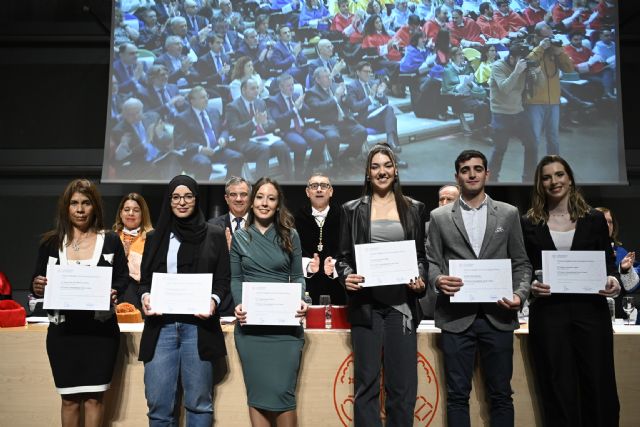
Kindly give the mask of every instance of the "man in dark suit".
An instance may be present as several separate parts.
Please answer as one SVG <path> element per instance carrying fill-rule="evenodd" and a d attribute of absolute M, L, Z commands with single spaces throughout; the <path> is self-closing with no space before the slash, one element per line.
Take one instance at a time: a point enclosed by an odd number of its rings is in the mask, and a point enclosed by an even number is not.
<path fill-rule="evenodd" d="M 252 60 L 255 71 L 259 74 L 263 75 L 266 70 L 266 58 L 267 54 L 266 43 L 259 43 L 257 31 L 253 28 L 246 28 L 243 34 L 244 40 L 239 45 L 237 52 L 238 57 L 247 56 Z"/>
<path fill-rule="evenodd" d="M 293 76 L 296 81 L 304 85 L 306 74 L 306 67 L 307 59 L 302 51 L 302 44 L 292 42 L 292 34 L 290 28 L 286 26 L 282 26 L 279 30 L 279 40 L 274 45 L 268 58 L 270 64 L 272 68 L 278 69 Z"/>
<path fill-rule="evenodd" d="M 251 184 L 243 178 L 237 176 L 233 176 L 228 179 L 225 184 L 225 201 L 229 209 L 228 213 L 212 218 L 207 222 L 218 226 L 225 230 L 225 236 L 230 250 L 233 234 L 245 226 L 248 215 L 251 190 Z M 219 311 L 221 316 L 233 316 L 233 313 L 235 305 L 231 293 L 228 293 L 226 297 L 220 302 Z"/>
<path fill-rule="evenodd" d="M 154 63 L 165 66 L 169 73 L 168 81 L 181 87 L 196 83 L 201 79 L 193 65 L 193 61 L 187 56 L 183 55 L 183 46 L 181 40 L 178 36 L 168 36 L 165 42 L 165 52 L 156 59 Z"/>
<path fill-rule="evenodd" d="M 256 174 L 258 178 L 268 175 L 268 163 L 271 156 L 276 156 L 285 181 L 291 180 L 292 167 L 289 147 L 281 140 L 275 141 L 271 145 L 267 145 L 258 140 L 263 135 L 273 132 L 276 128 L 276 123 L 268 117 L 265 101 L 257 98 L 258 92 L 258 86 L 256 81 L 250 78 L 241 82 L 241 96 L 226 106 L 226 119 L 227 127 L 236 140 L 230 147 L 244 154 L 247 161 L 256 161 Z"/>
<path fill-rule="evenodd" d="M 517 312 L 528 297 L 531 281 L 531 266 L 525 250 L 518 210 L 513 206 L 493 200 L 486 194 L 484 188 L 489 174 L 486 157 L 477 150 L 465 150 L 455 160 L 456 179 L 461 188 L 461 196 L 455 202 L 431 211 L 427 243 L 427 258 L 429 263 L 428 284 L 435 288 L 437 296 L 435 314 L 435 325 L 442 329 L 441 340 L 447 386 L 447 416 L 449 425 L 456 426 L 470 425 L 468 402 L 477 350 L 480 356 L 490 407 L 490 422 L 492 426 L 514 426 L 514 413 L 510 381 L 512 376 L 513 330 L 519 327 Z M 466 303 L 451 302 L 450 298 L 460 291 L 463 283 L 461 278 L 449 275 L 449 260 L 481 260 L 485 259 L 511 259 L 511 266 L 513 295 L 509 298 L 505 297 L 496 302 Z"/>
<path fill-rule="evenodd" d="M 223 40 L 223 44 L 222 49 L 225 54 L 230 55 L 234 54 L 238 47 L 240 42 L 240 38 L 235 30 L 230 29 L 228 22 L 218 16 L 212 23 L 214 33 L 221 37 Z"/>
<path fill-rule="evenodd" d="M 311 203 L 300 208 L 295 214 L 295 225 L 300 237 L 303 260 L 303 271 L 305 276 L 306 288 L 310 295 L 314 304 L 319 304 L 319 295 L 329 295 L 333 305 L 343 305 L 347 303 L 347 299 L 344 287 L 339 283 L 335 269 L 335 257 L 339 250 L 340 216 L 339 206 L 335 206 L 330 203 L 333 192 L 329 177 L 319 173 L 313 173 L 307 182 L 306 194 Z"/>
<path fill-rule="evenodd" d="M 304 94 L 294 94 L 294 80 L 291 75 L 284 73 L 278 79 L 279 93 L 267 99 L 268 114 L 270 118 L 276 122 L 276 126 L 280 129 L 280 134 L 284 141 L 294 153 L 294 175 L 296 180 L 303 180 L 306 173 L 304 166 L 307 147 L 311 147 L 311 154 L 308 166 L 308 171 L 322 162 L 326 138 L 318 131 L 310 127 L 305 126 L 304 119 L 306 112 L 304 106 Z"/>
<path fill-rule="evenodd" d="M 174 131 L 174 140 L 178 149 L 184 149 L 183 166 L 187 171 L 193 172 L 198 180 L 209 180 L 212 171 L 211 167 L 212 163 L 225 163 L 227 167 L 227 176 L 240 175 L 242 166 L 245 160 L 243 155 L 229 147 L 228 132 L 222 128 L 222 122 L 219 112 L 213 108 L 208 108 L 208 96 L 206 90 L 200 86 L 196 86 L 189 92 L 188 97 L 190 107 L 176 117 Z"/>
<path fill-rule="evenodd" d="M 357 79 L 353 80 L 347 87 L 347 100 L 346 104 L 350 111 L 354 114 L 354 118 L 362 125 L 367 128 L 371 128 L 380 133 L 386 133 L 387 137 L 387 144 L 397 153 L 401 151 L 398 137 L 397 124 L 397 119 L 392 106 L 388 104 L 388 99 L 385 93 L 386 87 L 385 82 L 372 82 L 370 79 L 372 72 L 371 64 L 365 61 L 362 61 L 357 64 L 356 69 Z"/>
<path fill-rule="evenodd" d="M 307 88 L 313 85 L 313 73 L 317 67 L 325 67 L 329 70 L 331 79 L 334 83 L 339 83 L 343 81 L 342 72 L 346 67 L 344 60 L 337 61 L 333 56 L 333 45 L 329 39 L 320 39 L 317 45 L 317 49 L 318 57 L 308 62 Z"/>
<path fill-rule="evenodd" d="M 118 57 L 113 64 L 113 73 L 118 82 L 120 93 L 134 96 L 138 95 L 145 81 L 145 64 L 137 62 L 138 49 L 134 44 L 128 43 L 122 43 L 118 49 Z"/>
<path fill-rule="evenodd" d="M 200 57 L 195 66 L 198 73 L 202 81 L 206 81 L 207 88 L 214 96 L 221 97 L 228 101 L 232 100 L 228 89 L 221 85 L 228 85 L 230 81 L 231 62 L 229 57 L 222 51 L 223 39 L 219 36 L 215 34 L 208 34 L 207 41 L 209 47 L 209 51 Z"/>
<path fill-rule="evenodd" d="M 177 85 L 168 83 L 168 70 L 162 65 L 155 64 L 149 69 L 148 76 L 148 85 L 143 88 L 141 93 L 145 107 L 145 111 L 152 111 L 157 113 L 166 121 L 172 122 L 178 113 L 185 110 L 188 106 L 184 96 L 180 95 Z"/>
<path fill-rule="evenodd" d="M 152 8 L 142 11 L 142 19 L 145 25 L 140 30 L 140 34 L 137 43 L 140 47 L 155 52 L 160 52 L 163 45 L 163 35 L 162 33 L 163 27 L 158 21 L 157 12 Z"/>
<path fill-rule="evenodd" d="M 187 22 L 187 31 L 190 36 L 196 36 L 199 34 L 200 30 L 209 25 L 208 19 L 204 17 L 197 14 L 198 10 L 198 4 L 193 0 L 185 0 L 183 6 L 185 12 L 184 17 Z"/>
<path fill-rule="evenodd" d="M 332 83 L 328 69 L 319 66 L 314 72 L 314 84 L 305 95 L 305 102 L 310 116 L 319 121 L 318 130 L 326 137 L 328 149 L 333 161 L 333 173 L 337 174 L 339 170 L 339 162 L 346 166 L 349 160 L 357 156 L 367 138 L 367 132 L 365 128 L 354 120 L 346 106 L 346 89 L 344 83 L 336 84 Z M 348 147 L 339 159 L 338 150 L 340 142 L 348 143 Z"/>

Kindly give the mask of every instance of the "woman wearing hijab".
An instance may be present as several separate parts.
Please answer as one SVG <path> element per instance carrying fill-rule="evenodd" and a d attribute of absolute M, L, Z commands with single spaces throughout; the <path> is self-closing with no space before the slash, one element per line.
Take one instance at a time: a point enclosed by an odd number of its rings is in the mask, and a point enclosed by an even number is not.
<path fill-rule="evenodd" d="M 179 379 L 182 386 L 187 426 L 211 426 L 213 416 L 213 362 L 227 354 L 216 307 L 229 291 L 230 280 L 228 247 L 224 233 L 219 227 L 207 224 L 201 211 L 197 183 L 188 176 L 180 175 L 172 178 L 163 202 L 156 229 L 147 235 L 141 270 L 141 280 L 139 290 L 146 319 L 141 339 L 139 358 L 145 365 L 144 380 L 150 426 L 177 425 L 174 408 Z M 155 311 L 150 296 L 153 272 L 178 274 L 213 273 L 210 312 L 192 315 L 180 314 L 162 314 Z"/>

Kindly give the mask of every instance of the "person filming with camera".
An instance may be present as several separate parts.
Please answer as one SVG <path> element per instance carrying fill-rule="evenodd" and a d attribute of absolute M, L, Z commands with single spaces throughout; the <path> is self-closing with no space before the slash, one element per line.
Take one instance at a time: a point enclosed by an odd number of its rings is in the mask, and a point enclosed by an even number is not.
<path fill-rule="evenodd" d="M 514 136 L 520 139 L 524 148 L 524 158 L 522 182 L 531 182 L 537 161 L 537 147 L 529 128 L 523 105 L 523 93 L 535 85 L 534 75 L 529 71 L 528 64 L 532 64 L 526 58 L 530 51 L 527 45 L 520 43 L 515 43 L 510 46 L 509 55 L 502 60 L 496 60 L 492 66 L 490 84 L 490 107 L 492 115 L 491 127 L 494 146 L 494 150 L 489 163 L 489 169 L 492 173 L 492 179 L 498 181 L 500 170 L 510 137 Z"/>
<path fill-rule="evenodd" d="M 543 21 L 535 25 L 535 39 L 536 45 L 526 59 L 538 62 L 540 66 L 532 68 L 535 75 L 535 83 L 531 91 L 526 96 L 525 109 L 536 145 L 541 145 L 542 136 L 546 137 L 547 147 L 547 155 L 559 155 L 559 145 L 558 136 L 559 132 L 560 100 L 561 93 L 560 80 L 560 72 L 566 73 L 574 71 L 573 63 L 564 50 L 560 41 L 554 38 L 551 27 Z"/>

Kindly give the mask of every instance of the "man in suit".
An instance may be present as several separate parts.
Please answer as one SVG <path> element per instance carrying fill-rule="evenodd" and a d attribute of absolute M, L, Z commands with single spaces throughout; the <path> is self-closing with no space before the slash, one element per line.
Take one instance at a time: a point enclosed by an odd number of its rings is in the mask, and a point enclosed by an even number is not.
<path fill-rule="evenodd" d="M 304 105 L 304 94 L 294 94 L 294 80 L 291 75 L 284 73 L 278 79 L 279 93 L 267 99 L 268 115 L 276 124 L 284 141 L 294 154 L 294 176 L 296 180 L 303 180 L 306 173 L 304 166 L 307 148 L 311 147 L 311 155 L 309 160 L 308 171 L 322 162 L 326 138 L 318 131 L 305 125 L 304 120 L 306 113 Z"/>
<path fill-rule="evenodd" d="M 326 67 L 330 72 L 331 80 L 336 83 L 339 83 L 343 81 L 342 72 L 346 67 L 344 60 L 337 61 L 333 56 L 333 44 L 327 39 L 320 39 L 317 45 L 317 49 L 318 57 L 308 62 L 308 74 L 307 79 L 308 83 L 307 88 L 313 84 L 313 73 L 317 67 Z"/>
<path fill-rule="evenodd" d="M 333 173 L 338 174 L 340 163 L 346 166 L 350 160 L 357 156 L 367 138 L 367 130 L 353 118 L 346 107 L 346 88 L 344 83 L 338 84 L 332 83 L 329 70 L 324 67 L 318 67 L 314 72 L 314 84 L 305 95 L 305 100 L 310 116 L 314 118 L 319 122 L 318 129 L 325 137 L 327 141 L 327 147 L 333 161 Z M 340 159 L 338 150 L 340 142 L 348 143 L 348 147 Z"/>
<path fill-rule="evenodd" d="M 190 84 L 194 84 L 201 79 L 193 65 L 192 59 L 188 56 L 183 55 L 183 46 L 180 37 L 176 36 L 169 36 L 165 41 L 165 52 L 156 59 L 154 63 L 165 66 L 169 73 L 168 81 L 180 87 L 184 87 Z"/>
<path fill-rule="evenodd" d="M 329 177 L 321 173 L 314 173 L 308 180 L 305 192 L 311 203 L 302 206 L 295 214 L 295 225 L 300 237 L 303 260 L 303 269 L 307 288 L 314 304 L 319 304 L 319 295 L 329 295 L 333 305 L 343 305 L 347 303 L 345 290 L 338 281 L 335 269 L 335 258 L 338 252 L 339 246 L 340 211 L 338 206 L 330 205 L 333 189 Z"/>
<path fill-rule="evenodd" d="M 225 182 L 225 201 L 229 209 L 228 213 L 213 218 L 208 221 L 211 224 L 216 225 L 224 229 L 227 242 L 229 249 L 231 248 L 232 238 L 233 234 L 244 227 L 248 218 L 249 204 L 251 192 L 251 184 L 243 178 L 236 176 L 232 176 Z M 235 305 L 231 293 L 228 293 L 226 297 L 220 301 L 219 312 L 221 316 L 233 316 L 233 312 Z"/>
<path fill-rule="evenodd" d="M 355 119 L 366 128 L 371 128 L 380 133 L 384 132 L 387 136 L 387 143 L 395 153 L 401 152 L 397 128 L 397 119 L 393 107 L 388 103 L 388 99 L 385 93 L 386 89 L 386 84 L 384 81 L 380 82 L 372 82 L 370 78 L 373 72 L 371 64 L 365 61 L 362 61 L 357 64 L 356 69 L 357 79 L 353 80 L 347 87 L 347 106 L 354 115 Z M 405 161 L 403 166 L 398 162 L 399 167 L 407 166 Z"/>
<path fill-rule="evenodd" d="M 209 51 L 203 55 L 199 57 L 195 67 L 202 81 L 206 81 L 207 89 L 218 97 L 221 97 L 226 100 L 231 100 L 229 89 L 220 85 L 228 85 L 230 81 L 231 62 L 229 57 L 222 51 L 223 39 L 216 34 L 209 34 L 207 37 L 207 43 L 209 47 Z"/>
<path fill-rule="evenodd" d="M 266 58 L 267 54 L 266 43 L 261 43 L 258 38 L 258 34 L 254 28 L 246 28 L 243 33 L 244 39 L 240 44 L 237 51 L 238 57 L 247 56 L 252 60 L 254 66 L 254 70 L 259 74 L 263 75 L 266 70 Z"/>
<path fill-rule="evenodd" d="M 199 35 L 200 30 L 209 25 L 208 19 L 204 17 L 197 14 L 198 10 L 198 4 L 193 0 L 185 0 L 183 5 L 185 13 L 184 17 L 187 23 L 187 32 L 191 37 Z"/>
<path fill-rule="evenodd" d="M 517 312 L 528 297 L 531 281 L 531 267 L 525 250 L 518 210 L 513 206 L 491 199 L 485 192 L 485 185 L 489 174 L 486 157 L 476 150 L 465 150 L 455 160 L 456 179 L 461 189 L 461 197 L 454 202 L 431 211 L 427 243 L 427 257 L 429 264 L 429 285 L 434 287 L 437 294 L 434 324 L 442 330 L 441 339 L 447 387 L 447 418 L 450 426 L 470 426 L 468 401 L 477 350 L 480 356 L 490 407 L 491 426 L 514 426 L 514 414 L 511 385 L 513 346 L 513 331 L 519 327 Z M 507 259 L 511 261 L 513 295 L 494 302 L 470 303 L 457 303 L 450 300 L 463 286 L 462 278 L 449 276 L 449 260 Z"/>
<path fill-rule="evenodd" d="M 177 85 L 168 83 L 168 71 L 164 65 L 152 65 L 148 72 L 148 85 L 143 88 L 141 93 L 145 107 L 145 111 L 152 111 L 157 113 L 166 121 L 172 122 L 178 113 L 185 110 L 188 106 L 184 97 L 179 92 Z"/>
<path fill-rule="evenodd" d="M 297 82 L 303 84 L 306 76 L 305 66 L 308 60 L 303 53 L 301 43 L 292 43 L 292 34 L 290 28 L 286 26 L 281 26 L 278 33 L 279 37 L 278 42 L 273 46 L 270 58 L 268 57 L 269 63 L 272 67 L 292 75 Z"/>
<path fill-rule="evenodd" d="M 145 65 L 141 62 L 137 63 L 138 48 L 134 44 L 128 43 L 123 43 L 118 48 L 118 57 L 113 64 L 113 73 L 118 82 L 120 93 L 136 96 L 139 94 L 145 80 Z"/>
<path fill-rule="evenodd" d="M 279 140 L 269 145 L 264 144 L 257 139 L 266 134 L 273 132 L 276 128 L 276 123 L 268 117 L 265 101 L 257 98 L 258 92 L 257 82 L 250 77 L 241 83 L 241 96 L 226 106 L 226 119 L 227 127 L 236 140 L 231 147 L 245 155 L 246 160 L 256 162 L 256 174 L 258 178 L 268 175 L 268 164 L 271 157 L 276 156 L 285 181 L 291 180 L 292 167 L 289 148 L 283 141 Z M 257 138 L 251 140 L 252 136 Z"/>
<path fill-rule="evenodd" d="M 208 180 L 212 172 L 211 163 L 225 163 L 227 167 L 227 176 L 240 175 L 242 166 L 245 160 L 243 155 L 229 147 L 228 132 L 222 128 L 222 121 L 219 113 L 216 109 L 208 107 L 208 96 L 206 90 L 200 86 L 196 86 L 189 92 L 188 97 L 190 107 L 176 117 L 174 131 L 174 139 L 177 148 L 185 150 L 183 158 L 183 167 L 194 174 L 198 180 Z"/>

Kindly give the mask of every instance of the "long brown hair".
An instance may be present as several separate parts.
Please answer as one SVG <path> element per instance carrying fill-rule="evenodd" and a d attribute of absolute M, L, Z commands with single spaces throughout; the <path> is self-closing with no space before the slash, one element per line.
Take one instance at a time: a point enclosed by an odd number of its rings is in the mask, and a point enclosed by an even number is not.
<path fill-rule="evenodd" d="M 568 210 L 571 220 L 575 222 L 586 215 L 591 208 L 583 197 L 580 191 L 576 186 L 573 172 L 568 162 L 558 155 L 549 155 L 544 157 L 537 165 L 535 173 L 531 199 L 531 207 L 527 212 L 526 216 L 535 224 L 543 224 L 547 222 L 549 218 L 547 200 L 542 181 L 542 171 L 545 166 L 554 163 L 560 163 L 564 168 L 571 181 L 568 205 Z"/>
<path fill-rule="evenodd" d="M 87 179 L 75 179 L 69 183 L 58 200 L 57 209 L 54 228 L 46 233 L 42 236 L 41 243 L 54 244 L 61 250 L 66 235 L 69 242 L 73 241 L 74 237 L 74 230 L 69 215 L 70 201 L 74 193 L 79 193 L 87 197 L 90 201 L 92 205 L 92 217 L 90 221 L 89 230 L 94 232 L 98 232 L 104 229 L 103 220 L 103 208 L 100 194 L 94 183 Z"/>
<path fill-rule="evenodd" d="M 139 205 L 141 212 L 141 232 L 144 239 L 145 234 L 153 229 L 149 210 L 145 199 L 138 193 L 132 192 L 123 197 L 118 207 L 116 214 L 115 221 L 112 228 L 115 232 L 120 232 L 124 227 L 122 220 L 121 215 L 125 202 L 129 200 L 135 201 Z"/>
<path fill-rule="evenodd" d="M 398 165 L 397 160 L 390 146 L 385 143 L 380 143 L 375 145 L 369 152 L 365 166 L 365 177 L 363 189 L 363 196 L 373 197 L 373 188 L 371 184 L 371 180 L 369 173 L 372 159 L 376 154 L 380 153 L 388 157 L 392 162 L 396 171 L 391 191 L 393 192 L 396 206 L 402 227 L 406 234 L 407 230 L 406 229 L 408 221 L 408 212 L 411 202 L 409 198 L 403 195 L 401 187 L 400 180 L 398 173 Z"/>
<path fill-rule="evenodd" d="M 250 62 L 253 62 L 249 56 L 242 56 L 236 60 L 231 76 L 231 80 L 242 80 L 252 76 L 245 76 L 245 65 Z M 254 72 L 255 74 L 255 67 Z"/>
<path fill-rule="evenodd" d="M 274 217 L 274 224 L 275 230 L 278 236 L 280 245 L 283 250 L 288 253 L 293 253 L 293 248 L 292 231 L 294 228 L 294 218 L 285 205 L 285 198 L 281 187 L 276 181 L 268 177 L 261 177 L 253 186 L 251 197 L 251 208 L 248 213 L 247 226 L 249 226 L 255 222 L 255 217 L 252 209 L 257 193 L 261 187 L 267 184 L 273 185 L 278 194 L 278 203 Z"/>

